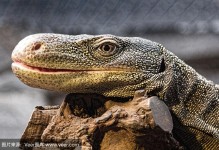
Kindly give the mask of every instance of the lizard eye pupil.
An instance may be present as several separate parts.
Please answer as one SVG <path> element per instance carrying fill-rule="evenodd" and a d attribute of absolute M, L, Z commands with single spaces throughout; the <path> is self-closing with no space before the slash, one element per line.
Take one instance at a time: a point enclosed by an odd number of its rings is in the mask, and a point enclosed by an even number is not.
<path fill-rule="evenodd" d="M 115 49 L 116 48 L 115 45 L 105 44 L 101 46 L 101 50 L 107 52 L 113 52 Z"/>
<path fill-rule="evenodd" d="M 110 50 L 110 46 L 109 45 L 105 45 L 104 47 L 103 45 L 103 49 L 106 51 L 109 51 Z"/>

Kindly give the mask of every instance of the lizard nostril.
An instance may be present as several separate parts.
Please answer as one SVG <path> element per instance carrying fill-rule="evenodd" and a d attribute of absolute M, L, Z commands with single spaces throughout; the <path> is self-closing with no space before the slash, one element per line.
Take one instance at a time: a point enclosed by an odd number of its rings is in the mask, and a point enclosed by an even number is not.
<path fill-rule="evenodd" d="M 40 43 L 36 43 L 36 45 L 35 43 L 32 49 L 32 50 L 36 50 L 40 49 L 40 48 L 42 44 Z"/>

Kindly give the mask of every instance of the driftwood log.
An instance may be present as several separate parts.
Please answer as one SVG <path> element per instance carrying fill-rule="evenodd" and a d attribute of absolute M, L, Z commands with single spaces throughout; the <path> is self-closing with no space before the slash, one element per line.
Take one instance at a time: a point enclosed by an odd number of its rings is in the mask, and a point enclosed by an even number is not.
<path fill-rule="evenodd" d="M 80 149 L 87 150 L 94 149 L 108 150 L 112 149 L 117 150 L 127 149 L 125 150 L 146 149 L 181 149 L 179 143 L 173 138 L 172 134 L 173 124 L 171 115 L 166 105 L 156 97 L 151 97 L 149 98 L 145 97 L 143 91 L 137 91 L 133 99 L 132 100 L 122 99 L 106 98 L 98 95 L 72 94 L 67 95 L 65 99 L 60 106 L 50 106 L 44 107 L 40 106 L 36 107 L 25 131 L 21 139 L 21 149 Z"/>

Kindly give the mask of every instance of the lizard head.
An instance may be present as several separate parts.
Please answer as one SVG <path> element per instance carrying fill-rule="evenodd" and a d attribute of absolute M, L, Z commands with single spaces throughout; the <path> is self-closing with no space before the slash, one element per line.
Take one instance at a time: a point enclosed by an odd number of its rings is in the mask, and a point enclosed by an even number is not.
<path fill-rule="evenodd" d="M 126 97 L 133 96 L 135 91 L 147 87 L 152 78 L 156 78 L 157 74 L 162 73 L 165 69 L 165 65 L 163 59 L 163 50 L 162 46 L 155 42 L 141 38 L 135 37 L 121 37 L 110 35 L 100 35 L 96 36 L 90 35 L 79 35 L 75 36 L 56 34 L 35 34 L 27 37 L 20 41 L 15 48 L 12 54 L 13 63 L 12 64 L 12 70 L 21 81 L 30 86 L 49 90 L 66 92 L 69 93 L 98 93 L 106 96 L 121 97 Z"/>

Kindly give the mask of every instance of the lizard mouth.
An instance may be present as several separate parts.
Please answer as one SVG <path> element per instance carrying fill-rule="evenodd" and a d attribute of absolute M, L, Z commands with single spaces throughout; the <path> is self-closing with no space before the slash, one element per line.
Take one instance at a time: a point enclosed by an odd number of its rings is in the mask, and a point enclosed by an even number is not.
<path fill-rule="evenodd" d="M 39 73 L 73 73 L 86 72 L 90 72 L 90 73 L 94 72 L 98 73 L 99 72 L 126 72 L 125 70 L 117 69 L 110 69 L 110 68 L 102 70 L 100 69 L 89 69 L 91 70 L 87 69 L 57 69 L 51 68 L 39 67 L 28 65 L 18 61 L 16 61 L 12 63 L 12 68 L 17 68 L 21 70 L 33 71 Z"/>
<path fill-rule="evenodd" d="M 40 67 L 32 66 L 19 62 L 13 62 L 12 64 L 12 68 L 14 67 L 19 68 L 25 70 L 29 70 L 37 72 L 48 73 L 63 72 L 76 72 L 89 71 L 93 71 L 91 70 L 79 70 L 63 69 L 58 69 L 48 68 Z"/>

